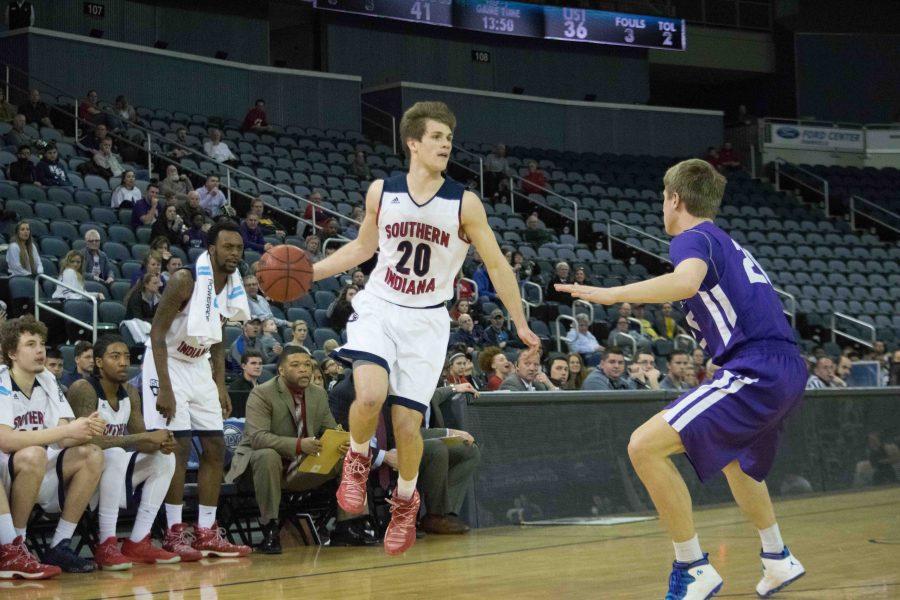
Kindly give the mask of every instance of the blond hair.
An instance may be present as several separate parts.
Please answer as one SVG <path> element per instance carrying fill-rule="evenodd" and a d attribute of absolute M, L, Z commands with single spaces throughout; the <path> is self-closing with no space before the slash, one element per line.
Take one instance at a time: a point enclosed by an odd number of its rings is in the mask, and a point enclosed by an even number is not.
<path fill-rule="evenodd" d="M 446 125 L 453 131 L 456 126 L 456 117 L 445 103 L 432 101 L 433 102 L 415 102 L 402 116 L 399 128 L 402 145 L 407 157 L 410 157 L 410 150 L 406 142 L 410 139 L 421 140 L 425 133 L 427 120 L 433 120 Z"/>
<path fill-rule="evenodd" d="M 681 162 L 668 169 L 663 179 L 665 189 L 669 194 L 676 193 L 684 204 L 687 211 L 690 215 L 701 218 L 715 218 L 719 210 L 727 181 L 710 163 L 700 159 L 690 159 Z"/>
<path fill-rule="evenodd" d="M 59 270 L 61 274 L 65 269 L 70 269 L 74 271 L 78 280 L 83 284 L 83 274 L 81 269 L 76 269 L 73 265 L 76 259 L 82 259 L 82 269 L 84 262 L 82 254 L 76 250 L 70 250 L 64 257 L 61 262 Z"/>

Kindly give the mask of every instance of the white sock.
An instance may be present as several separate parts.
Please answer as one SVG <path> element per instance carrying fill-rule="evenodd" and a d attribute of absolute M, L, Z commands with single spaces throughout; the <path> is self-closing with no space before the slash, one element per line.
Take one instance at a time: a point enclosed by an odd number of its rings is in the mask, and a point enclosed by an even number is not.
<path fill-rule="evenodd" d="M 174 525 L 182 523 L 182 511 L 183 505 L 181 504 L 176 505 L 167 503 L 164 503 L 168 528 L 171 529 Z"/>
<path fill-rule="evenodd" d="M 116 527 L 118 516 L 118 508 L 116 508 L 114 512 L 108 510 L 106 511 L 100 511 L 98 516 L 100 540 L 102 542 L 106 540 L 110 537 L 116 537 Z"/>
<path fill-rule="evenodd" d="M 703 554 L 699 542 L 698 536 L 696 533 L 691 539 L 681 542 L 673 542 L 676 557 L 676 561 L 684 563 L 692 563 L 703 558 Z"/>
<path fill-rule="evenodd" d="M 417 481 L 417 476 L 411 480 L 406 480 L 402 477 L 398 477 L 397 490 L 397 494 L 400 498 L 407 499 L 411 498 L 415 490 Z"/>
<path fill-rule="evenodd" d="M 69 522 L 63 519 L 60 519 L 51 542 L 51 548 L 57 546 L 62 540 L 67 539 L 71 540 L 75 531 L 77 524 Z"/>
<path fill-rule="evenodd" d="M 352 451 L 358 454 L 365 456 L 369 456 L 369 447 L 370 447 L 368 442 L 360 443 L 356 442 L 352 437 L 350 442 Z"/>
<path fill-rule="evenodd" d="M 768 528 L 757 531 L 759 531 L 763 552 L 767 553 L 780 554 L 784 548 L 784 544 L 781 536 L 779 527 L 777 522 Z"/>
<path fill-rule="evenodd" d="M 137 543 L 143 540 L 150 532 L 158 510 L 158 506 L 149 506 L 142 502 L 139 506 L 130 538 L 130 541 Z"/>
<path fill-rule="evenodd" d="M 199 527 L 208 529 L 212 527 L 215 521 L 217 506 L 212 506 L 198 505 L 198 523 Z"/>
<path fill-rule="evenodd" d="M 27 529 L 25 528 L 15 528 L 16 536 L 19 537 L 19 536 L 25 539 L 27 534 Z"/>
<path fill-rule="evenodd" d="M 16 531 L 13 525 L 12 517 L 10 513 L 0 515 L 0 545 L 7 545 L 12 543 L 16 537 Z"/>

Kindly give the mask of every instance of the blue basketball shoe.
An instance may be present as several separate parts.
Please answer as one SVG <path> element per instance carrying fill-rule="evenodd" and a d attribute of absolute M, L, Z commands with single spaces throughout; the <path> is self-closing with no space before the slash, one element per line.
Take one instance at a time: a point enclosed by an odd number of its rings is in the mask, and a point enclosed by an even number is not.
<path fill-rule="evenodd" d="M 714 567 L 709 563 L 708 554 L 704 553 L 703 558 L 691 563 L 674 561 L 669 581 L 669 590 L 664 600 L 708 600 L 717 594 L 723 586 L 723 580 Z"/>

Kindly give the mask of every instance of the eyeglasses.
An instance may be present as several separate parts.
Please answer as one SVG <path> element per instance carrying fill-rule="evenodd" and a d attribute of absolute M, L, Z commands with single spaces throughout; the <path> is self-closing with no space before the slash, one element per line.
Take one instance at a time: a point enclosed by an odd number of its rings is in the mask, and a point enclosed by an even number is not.
<path fill-rule="evenodd" d="M 100 239 L 98 238 L 96 239 L 87 239 L 86 242 L 89 243 L 99 243 L 100 241 Z"/>

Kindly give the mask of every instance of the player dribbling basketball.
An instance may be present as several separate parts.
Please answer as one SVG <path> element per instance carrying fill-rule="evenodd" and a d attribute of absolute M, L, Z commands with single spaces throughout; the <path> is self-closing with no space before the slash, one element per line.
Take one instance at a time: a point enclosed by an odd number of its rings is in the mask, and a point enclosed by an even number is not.
<path fill-rule="evenodd" d="M 419 429 L 442 369 L 451 320 L 444 304 L 452 298 L 454 275 L 459 271 L 471 243 L 476 247 L 521 339 L 534 352 L 540 341 L 527 325 L 515 276 L 499 249 L 479 197 L 443 174 L 449 161 L 456 119 L 445 104 L 438 102 L 418 102 L 405 112 L 400 125 L 400 135 L 411 165 L 408 174 L 374 181 L 366 194 L 366 212 L 357 238 L 314 266 L 314 280 L 321 280 L 352 268 L 379 252 L 377 264 L 364 290 L 356 295 L 347 329 L 348 343 L 336 351 L 338 357 L 352 365 L 357 396 L 350 410 L 351 449 L 343 463 L 343 474 L 337 496 L 340 506 L 350 514 L 361 514 L 366 500 L 366 485 L 371 460 L 369 447 L 383 402 L 389 402 L 397 447 L 399 479 L 390 501 L 392 517 L 384 538 L 385 552 L 394 555 L 406 551 L 415 542 L 415 523 L 420 503 L 416 485 L 423 444 Z"/>

